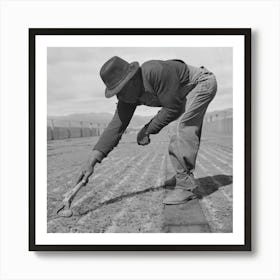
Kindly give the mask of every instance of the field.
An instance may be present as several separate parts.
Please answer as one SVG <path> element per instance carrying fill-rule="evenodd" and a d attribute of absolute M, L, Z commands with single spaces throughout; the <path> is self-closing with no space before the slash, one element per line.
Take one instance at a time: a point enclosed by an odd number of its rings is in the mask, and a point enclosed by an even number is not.
<path fill-rule="evenodd" d="M 169 142 L 169 134 L 164 132 L 151 137 L 151 143 L 144 147 L 136 145 L 136 134 L 126 134 L 118 145 L 101 164 L 97 164 L 93 174 L 88 184 L 80 190 L 72 203 L 74 215 L 70 218 L 64 218 L 56 216 L 56 209 L 66 191 L 73 186 L 74 181 L 81 167 L 97 139 L 96 137 L 65 139 L 67 140 L 56 140 L 48 142 L 48 195 L 47 200 L 48 214 L 48 223 L 47 228 L 48 232 L 143 232 L 165 232 L 163 199 L 169 190 L 161 184 L 174 174 L 167 153 L 167 149 Z M 229 136 L 203 135 L 196 166 L 195 175 L 198 180 L 203 197 L 199 202 L 210 228 L 212 232 L 232 232 L 232 138 Z"/>

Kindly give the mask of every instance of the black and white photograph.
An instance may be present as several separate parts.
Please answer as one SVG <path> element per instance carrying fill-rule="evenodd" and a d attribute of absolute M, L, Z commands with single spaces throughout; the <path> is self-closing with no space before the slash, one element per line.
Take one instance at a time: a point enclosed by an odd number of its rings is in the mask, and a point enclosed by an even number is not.
<path fill-rule="evenodd" d="M 30 241 L 34 250 L 42 245 L 57 250 L 61 247 L 70 250 L 75 246 L 83 250 L 118 246 L 120 250 L 133 246 L 137 250 L 161 248 L 179 250 L 197 250 L 199 246 L 207 250 L 250 250 L 250 214 L 249 210 L 250 196 L 250 121 L 249 113 L 250 105 L 249 29 L 221 30 L 217 29 L 193 30 L 154 30 L 102 30 L 64 30 L 49 30 L 30 29 L 30 73 L 32 81 L 30 88 L 31 113 L 36 121 L 31 120 L 30 126 L 31 140 L 37 145 L 31 160 L 36 171 L 30 189 L 30 218 Z"/>
<path fill-rule="evenodd" d="M 67 0 L 59 1 L 2 0 L 0 4 L 0 155 L 0 279 L 135 280 L 146 279 L 171 280 L 279 280 L 280 190 L 280 123 L 280 53 L 280 0 L 268 0 L 218 1 L 214 0 L 88 1 Z"/>

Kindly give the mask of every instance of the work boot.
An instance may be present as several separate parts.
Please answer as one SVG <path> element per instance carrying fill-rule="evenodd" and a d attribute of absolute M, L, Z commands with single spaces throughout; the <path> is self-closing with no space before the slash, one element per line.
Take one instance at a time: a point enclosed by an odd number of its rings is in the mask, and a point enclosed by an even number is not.
<path fill-rule="evenodd" d="M 163 201 L 164 204 L 174 205 L 177 204 L 181 204 L 193 199 L 198 198 L 197 194 L 194 193 L 197 188 L 194 177 L 192 173 L 188 173 L 184 180 L 180 180 L 176 182 L 176 185 L 174 189 Z"/>

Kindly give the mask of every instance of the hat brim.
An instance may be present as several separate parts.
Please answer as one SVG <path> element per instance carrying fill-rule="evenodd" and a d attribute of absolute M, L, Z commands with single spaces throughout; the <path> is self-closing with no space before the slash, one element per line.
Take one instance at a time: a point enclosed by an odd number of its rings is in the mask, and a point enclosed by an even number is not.
<path fill-rule="evenodd" d="M 105 93 L 105 97 L 108 98 L 112 97 L 120 92 L 126 84 L 136 73 L 139 68 L 139 63 L 137 62 L 133 62 L 131 63 L 130 64 L 130 69 L 126 77 L 115 87 L 111 89 L 106 88 Z"/>

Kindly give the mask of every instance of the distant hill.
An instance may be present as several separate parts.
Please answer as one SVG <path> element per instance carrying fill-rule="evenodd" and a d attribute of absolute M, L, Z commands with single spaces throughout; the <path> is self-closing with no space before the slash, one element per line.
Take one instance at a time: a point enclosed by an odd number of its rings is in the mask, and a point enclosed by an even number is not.
<path fill-rule="evenodd" d="M 101 124 L 102 125 L 106 125 L 110 122 L 113 117 L 113 114 L 109 113 L 101 112 L 103 113 L 97 113 L 77 114 L 72 114 L 65 116 L 48 116 L 48 119 L 52 119 L 62 121 L 83 121 Z M 129 126 L 130 127 L 141 127 L 151 120 L 150 119 L 154 116 L 146 116 L 134 115 Z"/>
<path fill-rule="evenodd" d="M 111 120 L 114 114 L 103 112 L 101 113 L 96 113 L 76 114 L 72 114 L 65 116 L 48 116 L 48 119 L 53 119 L 57 121 L 76 121 L 78 122 L 82 121 L 87 122 L 91 122 L 96 124 L 100 124 L 106 126 Z M 143 126 L 150 121 L 153 117 L 154 116 L 146 116 L 134 115 L 129 126 L 129 128 L 139 128 Z M 214 118 L 212 119 L 221 118 L 225 118 L 232 117 L 232 108 L 228 109 L 210 112 L 206 113 L 206 114 L 205 118 L 212 117 Z"/>

